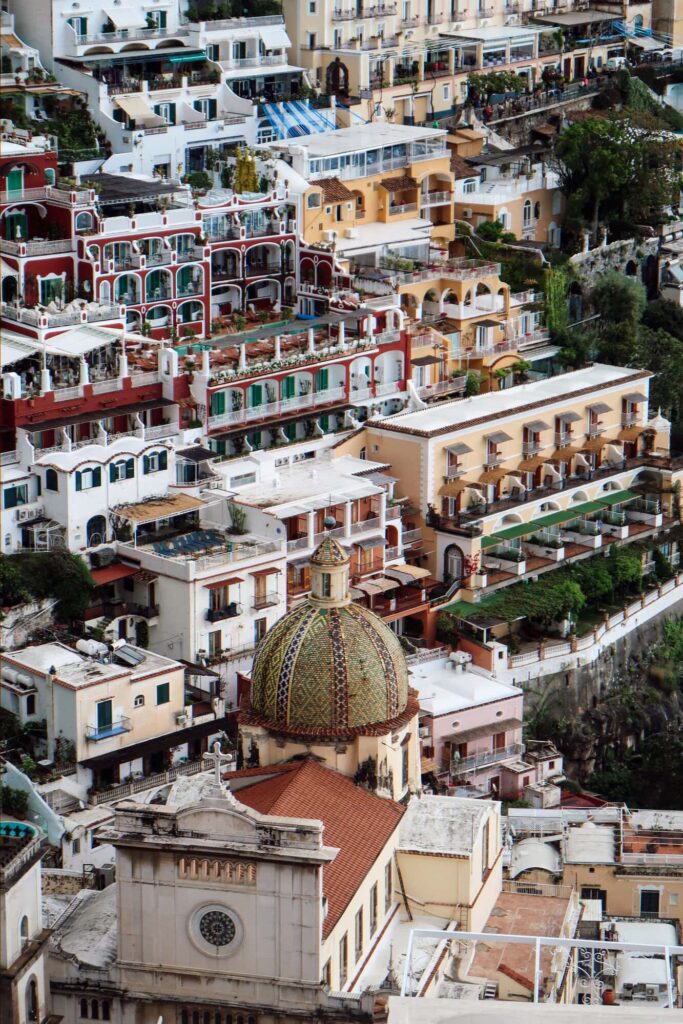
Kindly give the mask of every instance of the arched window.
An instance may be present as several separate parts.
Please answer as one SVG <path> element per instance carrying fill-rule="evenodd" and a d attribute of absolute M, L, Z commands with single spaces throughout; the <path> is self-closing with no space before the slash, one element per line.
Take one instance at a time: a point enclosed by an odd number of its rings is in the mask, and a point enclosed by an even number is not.
<path fill-rule="evenodd" d="M 79 1014 L 81 1018 L 88 1019 L 88 1000 L 83 997 L 80 1001 L 80 1009 Z"/>
<path fill-rule="evenodd" d="M 562 194 L 559 189 L 553 193 L 552 202 L 552 211 L 553 215 L 557 215 L 561 213 L 562 209 Z"/>
<path fill-rule="evenodd" d="M 90 231 L 93 226 L 93 221 L 92 214 L 88 212 L 82 212 L 77 214 L 75 222 L 75 229 L 77 233 L 84 233 Z"/>
<path fill-rule="evenodd" d="M 55 491 L 55 492 L 59 490 L 58 477 L 56 470 L 48 468 L 46 472 L 45 481 L 46 490 Z"/>
<path fill-rule="evenodd" d="M 137 695 L 134 699 L 134 708 L 143 707 L 145 704 L 145 699 L 144 695 Z"/>
<path fill-rule="evenodd" d="M 539 201 L 537 201 L 534 205 L 534 218 L 539 219 L 541 215 L 541 205 Z"/>
<path fill-rule="evenodd" d="M 449 545 L 446 549 L 444 559 L 444 575 L 449 581 L 454 582 L 463 578 L 464 568 L 464 560 L 462 550 L 456 545 Z"/>
<path fill-rule="evenodd" d="M 28 941 L 29 937 L 29 921 L 28 916 L 24 915 L 21 920 L 20 925 L 20 940 L 22 949 Z"/>
<path fill-rule="evenodd" d="M 102 281 L 100 285 L 100 291 L 99 300 L 101 304 L 106 305 L 111 302 L 111 285 L 109 281 Z"/>
<path fill-rule="evenodd" d="M 25 994 L 26 1006 L 26 1016 L 28 1021 L 38 1021 L 38 1003 L 37 984 L 35 978 L 31 978 L 27 985 Z"/>
<path fill-rule="evenodd" d="M 106 1021 L 110 1021 L 111 1017 L 110 1012 L 110 1005 L 108 1001 L 104 1000 L 101 1005 L 102 1011 L 102 1020 Z"/>
<path fill-rule="evenodd" d="M 91 1002 L 91 1019 L 98 1020 L 100 1016 L 99 1011 L 99 1002 L 94 998 Z"/>
<path fill-rule="evenodd" d="M 46 186 L 52 186 L 55 184 L 56 178 L 55 170 L 52 168 L 46 168 L 44 172 L 44 182 Z"/>
<path fill-rule="evenodd" d="M 523 227 L 529 227 L 531 223 L 532 217 L 532 204 L 530 200 L 525 200 L 523 208 Z"/>

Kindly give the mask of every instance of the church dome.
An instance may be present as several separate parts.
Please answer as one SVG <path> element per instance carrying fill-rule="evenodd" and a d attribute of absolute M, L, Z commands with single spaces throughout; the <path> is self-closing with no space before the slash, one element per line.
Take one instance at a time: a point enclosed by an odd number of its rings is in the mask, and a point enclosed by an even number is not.
<path fill-rule="evenodd" d="M 258 649 L 252 671 L 251 714 L 277 730 L 302 734 L 345 735 L 400 718 L 408 703 L 408 670 L 399 640 L 387 625 L 371 611 L 351 601 L 348 591 L 349 558 L 343 547 L 333 538 L 326 537 L 312 557 L 312 592 L 309 598 L 284 616 L 267 634 Z"/>

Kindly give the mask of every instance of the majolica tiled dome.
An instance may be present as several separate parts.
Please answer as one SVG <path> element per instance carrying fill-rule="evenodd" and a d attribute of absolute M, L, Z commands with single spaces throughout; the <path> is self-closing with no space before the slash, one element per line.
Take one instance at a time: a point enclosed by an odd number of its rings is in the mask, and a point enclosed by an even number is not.
<path fill-rule="evenodd" d="M 252 672 L 251 713 L 280 730 L 335 735 L 390 721 L 401 715 L 408 703 L 408 671 L 400 643 L 388 626 L 371 611 L 351 602 L 348 596 L 348 555 L 334 539 L 326 538 L 311 559 L 314 575 L 312 596 L 287 614 L 269 631 L 258 649 Z M 346 582 L 341 599 L 328 601 L 320 594 L 321 577 L 328 571 L 343 573 Z"/>

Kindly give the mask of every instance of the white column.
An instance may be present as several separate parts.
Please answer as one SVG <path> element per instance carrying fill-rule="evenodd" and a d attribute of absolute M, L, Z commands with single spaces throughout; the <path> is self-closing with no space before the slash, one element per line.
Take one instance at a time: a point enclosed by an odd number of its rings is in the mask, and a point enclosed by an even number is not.
<path fill-rule="evenodd" d="M 239 369 L 247 369 L 246 349 L 246 345 L 242 344 L 239 348 L 240 348 L 239 359 Z"/>
<path fill-rule="evenodd" d="M 281 361 L 281 336 L 277 335 L 274 339 L 274 361 Z"/>
<path fill-rule="evenodd" d="M 386 492 L 383 492 L 379 497 L 379 512 L 380 526 L 383 530 L 386 525 Z"/>
<path fill-rule="evenodd" d="M 352 533 L 352 504 L 350 501 L 345 503 L 344 508 L 344 535 L 346 538 L 350 538 Z"/>
<path fill-rule="evenodd" d="M 41 369 L 40 376 L 40 387 L 41 393 L 50 392 L 52 389 L 51 375 L 49 369 L 45 366 Z"/>
<path fill-rule="evenodd" d="M 313 328 L 309 328 L 307 333 L 308 343 L 308 353 L 315 353 L 315 333 Z"/>
<path fill-rule="evenodd" d="M 202 374 L 209 376 L 210 372 L 210 353 L 208 349 L 202 349 Z"/>
<path fill-rule="evenodd" d="M 85 359 L 81 357 L 79 365 L 79 382 L 81 386 L 89 383 L 89 368 L 87 363 Z"/>
<path fill-rule="evenodd" d="M 343 349 L 345 348 L 345 325 L 344 321 L 340 321 L 338 325 L 338 342 L 339 346 Z"/>
<path fill-rule="evenodd" d="M 315 543 L 315 513 L 312 511 L 307 513 L 307 547 L 313 547 Z"/>
<path fill-rule="evenodd" d="M 120 378 L 129 377 L 129 368 L 127 355 L 124 350 L 119 356 L 118 361 L 118 374 Z"/>

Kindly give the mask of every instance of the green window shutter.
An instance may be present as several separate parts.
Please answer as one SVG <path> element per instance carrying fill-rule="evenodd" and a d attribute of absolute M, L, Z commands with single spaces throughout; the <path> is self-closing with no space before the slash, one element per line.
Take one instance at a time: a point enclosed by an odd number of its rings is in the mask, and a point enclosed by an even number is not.
<path fill-rule="evenodd" d="M 176 125 L 176 103 L 168 103 L 169 111 L 169 121 L 172 125 Z"/>
<path fill-rule="evenodd" d="M 214 99 L 210 99 L 208 105 L 209 118 L 213 120 L 217 115 L 217 101 Z"/>
<path fill-rule="evenodd" d="M 97 487 L 101 486 L 102 480 L 102 474 L 101 467 L 95 467 L 93 470 L 93 487 Z"/>
<path fill-rule="evenodd" d="M 296 380 L 291 376 L 284 379 L 282 383 L 282 397 L 286 399 L 294 397 Z"/>
<path fill-rule="evenodd" d="M 125 475 L 126 479 L 130 479 L 134 478 L 135 472 L 135 461 L 132 457 L 131 459 L 126 460 L 126 470 Z"/>
<path fill-rule="evenodd" d="M 9 487 L 4 492 L 4 508 L 8 509 L 16 507 L 17 503 L 17 491 L 16 487 Z"/>
<path fill-rule="evenodd" d="M 329 372 L 327 368 L 323 368 L 316 372 L 315 381 L 315 388 L 316 392 L 327 390 L 329 378 Z"/>
<path fill-rule="evenodd" d="M 166 450 L 162 450 L 159 454 L 159 458 L 158 462 L 160 470 L 166 470 L 168 465 L 168 454 Z"/>
<path fill-rule="evenodd" d="M 40 477 L 36 477 L 37 491 L 37 496 L 40 497 L 42 492 L 42 482 Z"/>
<path fill-rule="evenodd" d="M 82 487 L 82 479 L 80 471 L 76 471 L 75 478 L 75 487 L 76 491 L 81 491 Z"/>
<path fill-rule="evenodd" d="M 143 455 L 143 472 L 146 476 L 150 471 L 150 461 L 148 455 Z"/>
<path fill-rule="evenodd" d="M 157 685 L 156 692 L 156 704 L 161 705 L 170 702 L 170 684 L 166 682 Z"/>
<path fill-rule="evenodd" d="M 115 464 L 111 463 L 109 467 L 109 479 L 111 483 L 116 482 L 117 478 L 117 472 Z"/>
<path fill-rule="evenodd" d="M 219 392 L 215 392 L 211 394 L 210 403 L 210 415 L 215 416 L 224 414 L 225 410 L 225 403 L 226 391 L 221 391 Z"/>

